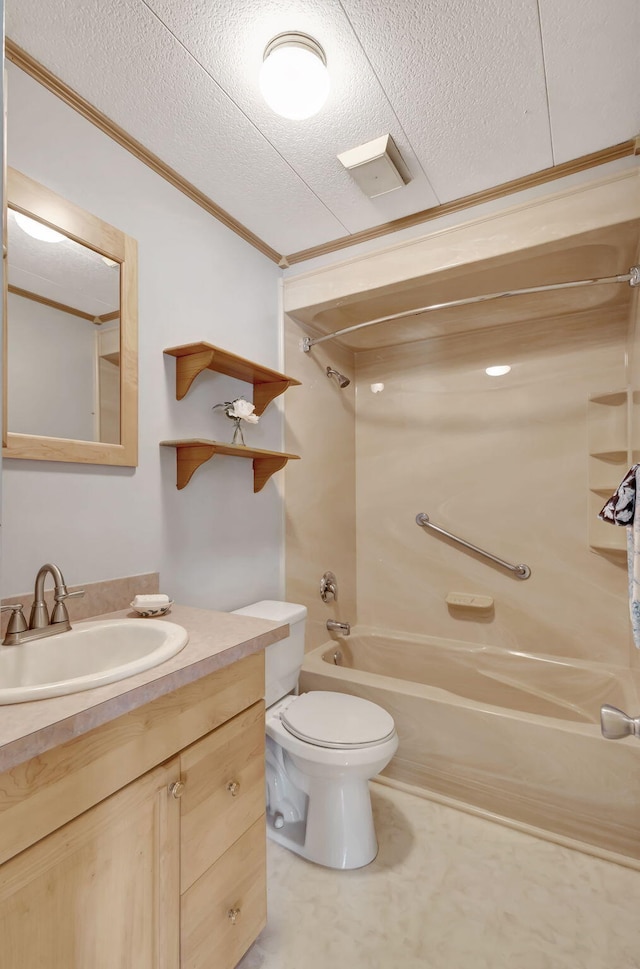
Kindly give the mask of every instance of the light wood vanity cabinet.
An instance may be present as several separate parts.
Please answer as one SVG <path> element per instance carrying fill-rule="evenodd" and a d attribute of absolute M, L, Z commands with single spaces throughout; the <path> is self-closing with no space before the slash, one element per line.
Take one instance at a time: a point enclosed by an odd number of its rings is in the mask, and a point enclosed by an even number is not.
<path fill-rule="evenodd" d="M 266 923 L 266 842 L 265 838 L 263 656 L 261 652 L 231 665 L 0 775 L 0 966 L 78 969 L 179 969 L 232 969 Z"/>

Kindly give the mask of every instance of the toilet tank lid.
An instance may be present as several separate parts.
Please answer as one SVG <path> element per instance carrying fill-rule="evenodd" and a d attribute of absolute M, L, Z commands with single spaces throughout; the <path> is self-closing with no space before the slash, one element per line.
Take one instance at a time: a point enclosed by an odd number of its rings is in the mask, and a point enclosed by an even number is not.
<path fill-rule="evenodd" d="M 307 608 L 299 604 L 273 600 L 263 600 L 232 611 L 233 614 L 238 614 L 280 622 L 294 623 L 305 619 L 307 615 Z"/>

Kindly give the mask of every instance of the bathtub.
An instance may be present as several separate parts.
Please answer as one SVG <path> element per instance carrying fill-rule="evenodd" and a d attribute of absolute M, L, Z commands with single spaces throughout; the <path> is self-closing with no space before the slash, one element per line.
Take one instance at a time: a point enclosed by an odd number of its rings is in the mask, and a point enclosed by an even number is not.
<path fill-rule="evenodd" d="M 556 839 L 570 839 L 600 853 L 609 852 L 640 862 L 640 742 L 631 738 L 611 743 L 600 736 L 599 708 L 605 702 L 637 715 L 640 709 L 638 675 L 628 670 L 613 670 L 596 663 L 511 652 L 498 648 L 438 638 L 388 635 L 356 628 L 351 636 L 326 643 L 306 655 L 300 679 L 301 690 L 334 690 L 368 698 L 388 710 L 394 717 L 400 741 L 398 752 L 384 773 L 390 781 L 404 783 L 436 797 L 455 800 L 472 809 L 518 825 L 537 828 Z"/>

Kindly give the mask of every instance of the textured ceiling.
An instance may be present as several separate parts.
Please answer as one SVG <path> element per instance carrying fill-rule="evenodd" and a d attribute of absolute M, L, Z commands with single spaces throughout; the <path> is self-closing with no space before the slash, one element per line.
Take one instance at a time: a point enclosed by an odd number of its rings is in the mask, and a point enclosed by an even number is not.
<path fill-rule="evenodd" d="M 7 0 L 7 36 L 275 250 L 287 254 L 335 240 L 622 142 L 640 132 L 640 2 L 633 0 L 374 0 L 65 0 Z M 270 112 L 258 93 L 257 76 L 265 45 L 277 32 L 299 29 L 319 39 L 326 52 L 332 81 L 330 99 L 320 115 L 303 122 L 286 121 Z M 412 181 L 402 189 L 370 201 L 337 161 L 336 154 L 390 132 L 410 172 Z"/>

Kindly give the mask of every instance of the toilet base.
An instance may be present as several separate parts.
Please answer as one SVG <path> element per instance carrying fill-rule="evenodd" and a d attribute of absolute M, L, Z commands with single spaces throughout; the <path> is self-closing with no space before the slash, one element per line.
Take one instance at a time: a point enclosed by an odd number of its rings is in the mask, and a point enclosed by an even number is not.
<path fill-rule="evenodd" d="M 368 780 L 356 779 L 346 783 L 342 777 L 336 784 L 326 777 L 310 778 L 307 815 L 304 821 L 284 822 L 280 828 L 275 826 L 276 815 L 267 814 L 267 834 L 274 841 L 314 863 L 335 869 L 348 870 L 364 867 L 375 859 L 378 849 L 373 820 Z"/>

